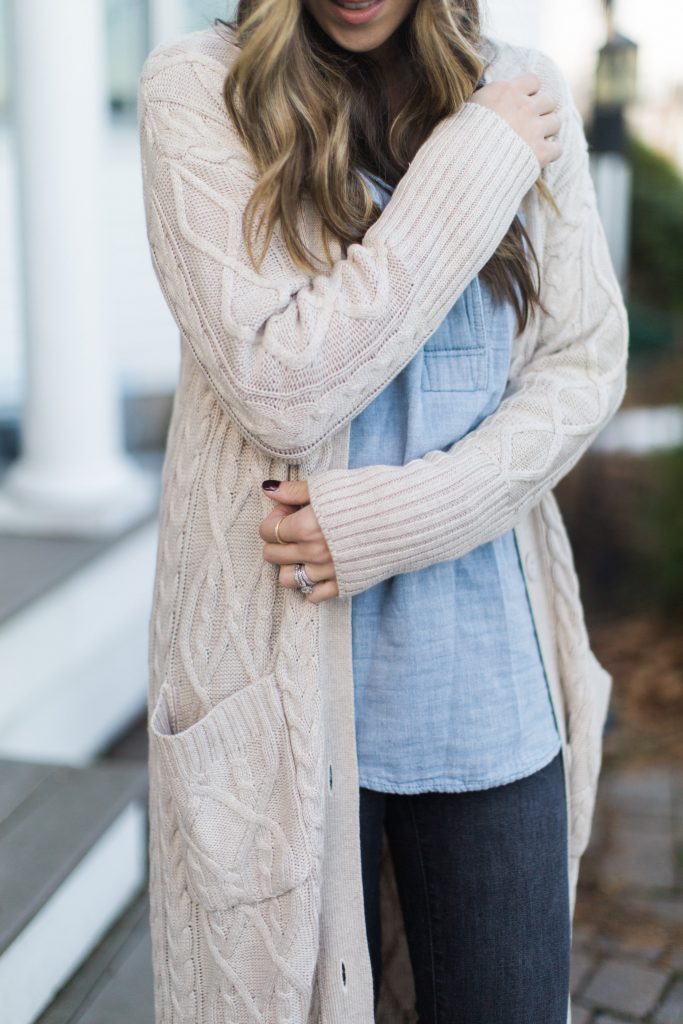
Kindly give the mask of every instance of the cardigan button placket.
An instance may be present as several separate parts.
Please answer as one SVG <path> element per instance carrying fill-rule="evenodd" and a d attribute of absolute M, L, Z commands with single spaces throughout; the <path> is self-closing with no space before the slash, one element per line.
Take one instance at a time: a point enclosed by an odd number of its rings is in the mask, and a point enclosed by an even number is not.
<path fill-rule="evenodd" d="M 538 577 L 538 563 L 534 552 L 530 550 L 526 553 L 524 561 L 526 576 L 530 582 L 535 582 Z"/>

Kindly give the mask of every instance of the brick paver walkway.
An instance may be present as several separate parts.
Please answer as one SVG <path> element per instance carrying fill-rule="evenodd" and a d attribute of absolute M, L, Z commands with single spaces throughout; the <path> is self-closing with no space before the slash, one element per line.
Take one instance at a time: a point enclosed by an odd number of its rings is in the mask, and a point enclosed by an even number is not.
<path fill-rule="evenodd" d="M 631 1024 L 635 1021 L 651 1024 L 683 1024 L 683 769 L 603 766 L 591 843 L 583 858 L 575 920 L 572 972 L 573 1024 Z"/>

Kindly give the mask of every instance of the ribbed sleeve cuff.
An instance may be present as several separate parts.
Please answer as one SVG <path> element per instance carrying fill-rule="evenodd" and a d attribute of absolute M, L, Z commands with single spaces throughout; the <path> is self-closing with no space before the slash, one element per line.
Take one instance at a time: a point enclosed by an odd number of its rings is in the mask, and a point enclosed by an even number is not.
<path fill-rule="evenodd" d="M 403 466 L 378 465 L 351 469 L 335 469 L 312 474 L 307 480 L 311 504 L 331 553 L 335 567 L 340 596 L 352 596 L 394 575 L 417 570 L 431 564 L 459 557 L 506 530 L 511 525 L 509 492 L 497 466 L 478 449 L 468 457 L 454 457 L 442 451 L 432 452 Z"/>
<path fill-rule="evenodd" d="M 416 154 L 378 219 L 366 232 L 365 241 L 369 243 L 378 237 L 400 260 L 414 279 L 417 299 L 431 328 L 435 329 L 468 281 L 488 260 L 506 233 L 524 196 L 540 174 L 541 167 L 533 150 L 498 114 L 478 103 L 468 101 L 456 113 L 441 120 Z M 454 154 L 468 153 L 468 160 L 464 166 L 457 160 L 458 172 L 454 173 Z M 440 227 L 436 245 L 434 231 L 425 228 L 437 222 Z"/>

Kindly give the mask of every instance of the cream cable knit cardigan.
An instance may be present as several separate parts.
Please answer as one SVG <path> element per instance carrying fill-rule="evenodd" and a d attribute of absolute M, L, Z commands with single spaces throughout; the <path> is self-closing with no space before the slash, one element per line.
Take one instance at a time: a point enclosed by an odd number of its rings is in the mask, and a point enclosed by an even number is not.
<path fill-rule="evenodd" d="M 551 487 L 571 468 L 619 406 L 626 386 L 627 320 L 596 209 L 581 121 L 557 65 L 538 51 L 484 41 L 492 80 L 532 69 L 561 102 L 563 157 L 542 171 L 563 214 L 557 218 L 531 187 L 540 169 L 534 153 L 498 115 L 472 102 L 439 123 L 415 156 L 380 217 L 334 268 L 309 278 L 294 267 L 277 229 L 260 275 L 249 266 L 241 236 L 242 212 L 258 175 L 222 105 L 221 86 L 235 47 L 228 29 L 209 28 L 152 51 L 140 79 L 139 108 L 143 187 L 151 256 L 163 293 L 181 331 L 181 366 L 164 461 L 153 607 L 149 625 L 150 894 L 156 1024 L 373 1024 L 372 981 L 365 934 L 360 864 L 349 596 L 391 575 L 461 555 L 514 526 L 563 745 L 570 834 L 568 888 L 573 907 L 580 858 L 589 838 L 611 679 L 590 651 L 569 544 Z M 348 468 L 348 424 L 408 362 L 498 246 L 520 204 L 541 265 L 546 309 L 515 341 L 509 385 L 500 407 L 464 439 L 403 466 Z M 266 478 L 305 478 L 337 568 L 341 597 L 316 606 L 277 584 L 277 568 L 263 561 L 258 525 L 272 507 L 259 485 Z M 412 976 L 387 848 L 381 867 L 384 977 L 378 1020 L 386 1024 L 412 1020 Z M 303 203 L 300 228 L 313 251 L 322 252 L 316 211 Z"/>

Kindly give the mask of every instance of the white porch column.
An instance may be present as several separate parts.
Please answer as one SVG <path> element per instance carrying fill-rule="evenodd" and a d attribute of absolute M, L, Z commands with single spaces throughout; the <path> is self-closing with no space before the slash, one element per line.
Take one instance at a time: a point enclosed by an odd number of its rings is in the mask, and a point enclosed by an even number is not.
<path fill-rule="evenodd" d="M 106 119 L 104 76 L 104 17 L 102 0 L 13 0 L 9 16 L 14 61 L 13 96 L 15 117 L 25 338 L 25 396 L 22 425 L 22 454 L 6 471 L 0 486 L 0 530 L 54 533 L 101 533 L 122 528 L 153 507 L 156 484 L 124 454 L 121 407 L 116 372 L 106 338 L 101 272 L 102 137 Z"/>
<path fill-rule="evenodd" d="M 621 153 L 592 153 L 590 159 L 591 173 L 594 182 L 600 215 L 604 228 L 615 272 L 625 298 L 628 291 L 629 251 L 631 228 L 632 174 L 631 166 Z"/>

